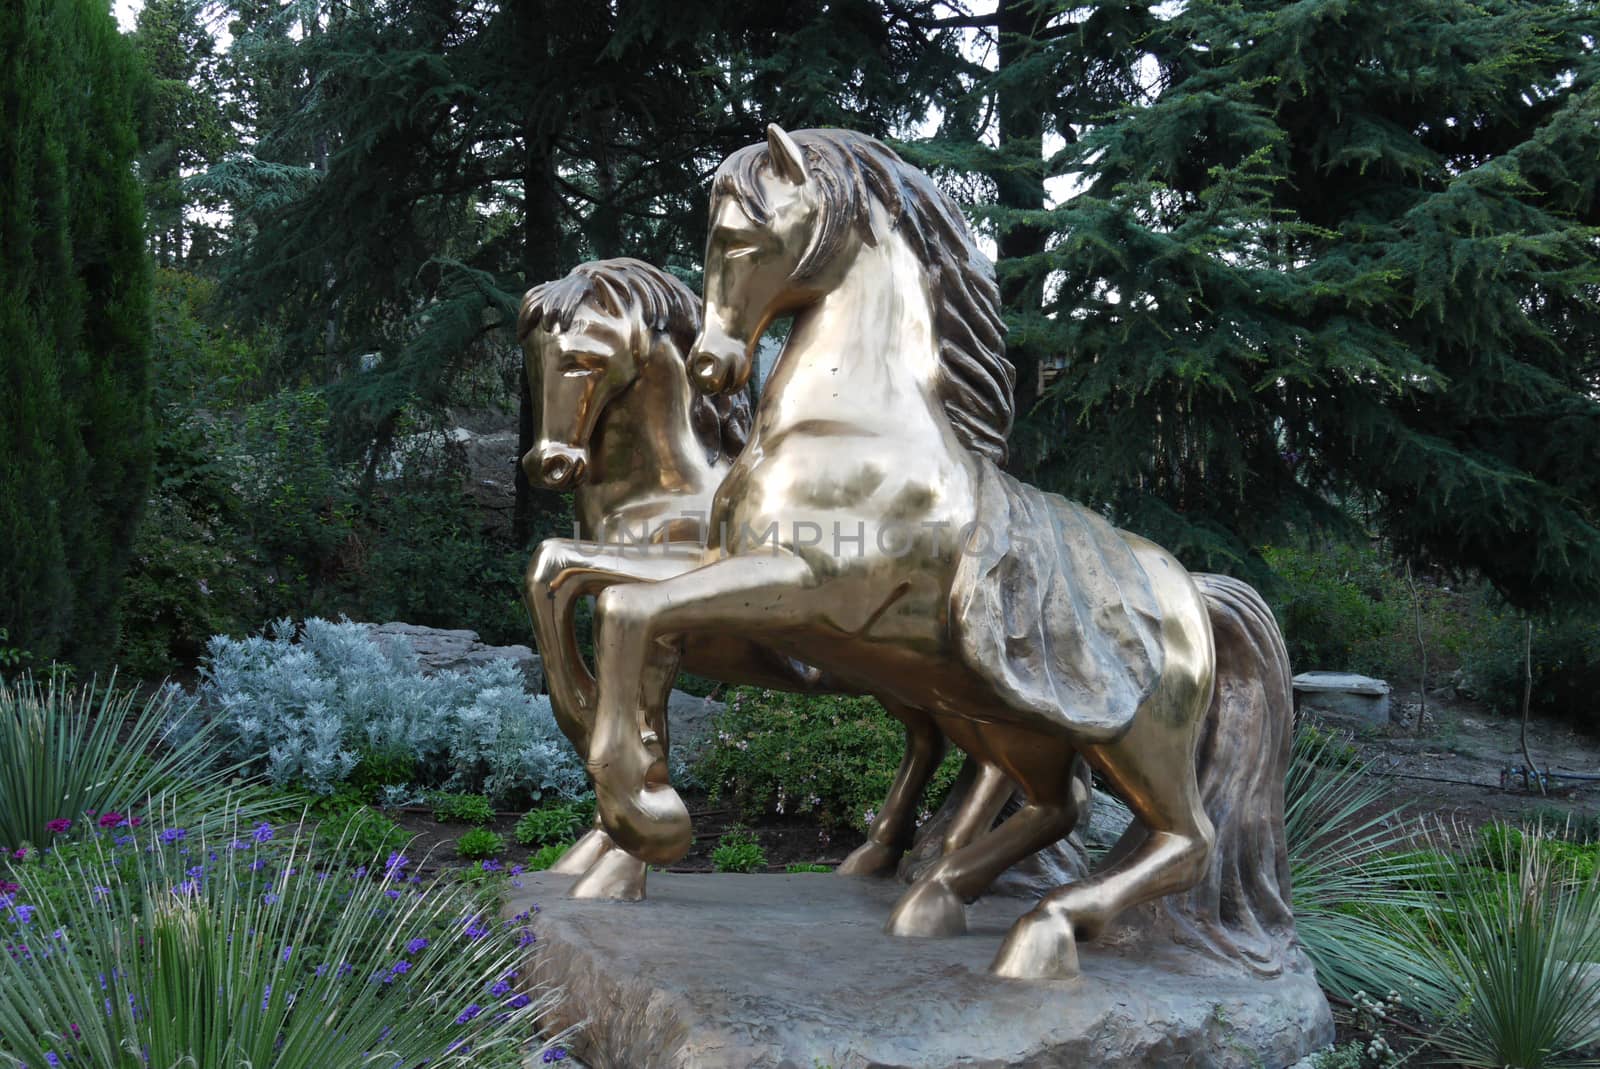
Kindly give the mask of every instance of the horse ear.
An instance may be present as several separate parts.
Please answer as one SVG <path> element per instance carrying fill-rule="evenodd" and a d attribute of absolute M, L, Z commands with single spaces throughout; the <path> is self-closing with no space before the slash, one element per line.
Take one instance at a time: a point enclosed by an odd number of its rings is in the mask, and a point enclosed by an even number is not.
<path fill-rule="evenodd" d="M 767 136 L 769 152 L 775 173 L 794 184 L 804 184 L 807 179 L 807 172 L 801 150 L 787 132 L 773 122 L 767 126 Z"/>

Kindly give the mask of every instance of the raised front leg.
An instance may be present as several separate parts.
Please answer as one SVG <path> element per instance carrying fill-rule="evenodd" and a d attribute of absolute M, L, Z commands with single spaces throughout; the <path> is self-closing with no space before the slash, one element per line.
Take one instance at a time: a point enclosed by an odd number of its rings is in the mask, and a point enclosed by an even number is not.
<path fill-rule="evenodd" d="M 578 648 L 574 624 L 576 603 L 617 583 L 652 582 L 678 575 L 701 565 L 702 551 L 695 544 L 670 544 L 648 547 L 603 547 L 565 539 L 547 539 L 539 545 L 524 576 L 524 600 L 530 612 L 556 721 L 582 757 L 587 757 L 589 728 L 595 703 L 595 681 Z"/>
<path fill-rule="evenodd" d="M 598 553 L 593 545 L 555 538 L 540 544 L 525 574 L 524 597 L 530 611 L 548 685 L 555 720 L 581 757 L 587 758 L 596 684 L 577 646 L 574 619 L 576 602 L 617 582 L 652 581 L 692 569 L 700 563 L 699 546 L 659 547 L 649 555 L 613 548 Z M 580 877 L 570 893 L 575 897 L 634 900 L 644 897 L 645 864 L 618 851 L 597 817 L 593 827 L 550 870 Z M 664 717 L 656 732 L 664 753 L 668 739 Z M 660 660 L 656 676 L 675 673 L 676 659 L 672 657 L 670 668 Z"/>
<path fill-rule="evenodd" d="M 687 810 L 669 782 L 664 757 L 648 745 L 645 734 L 664 697 L 645 693 L 651 651 L 660 642 L 696 632 L 719 631 L 759 638 L 764 633 L 816 624 L 828 617 L 809 565 L 791 554 L 776 553 L 730 558 L 657 583 L 612 586 L 598 597 L 596 612 L 597 703 L 590 744 L 589 769 L 594 780 L 599 814 L 612 837 L 632 854 L 653 863 L 666 864 L 681 858 L 693 843 Z"/>
<path fill-rule="evenodd" d="M 909 846 L 916 828 L 916 808 L 947 749 L 947 740 L 930 716 L 920 711 L 895 703 L 883 702 L 885 709 L 904 724 L 906 743 L 905 752 L 889 791 L 870 828 L 866 842 L 851 853 L 836 871 L 843 875 L 874 876 L 893 876 L 901 857 Z"/>

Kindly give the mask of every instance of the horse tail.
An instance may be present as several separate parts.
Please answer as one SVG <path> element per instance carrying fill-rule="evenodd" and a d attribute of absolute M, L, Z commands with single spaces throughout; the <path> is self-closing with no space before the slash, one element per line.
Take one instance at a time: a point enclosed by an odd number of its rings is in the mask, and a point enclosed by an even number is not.
<path fill-rule="evenodd" d="M 1293 736 L 1292 680 L 1286 646 L 1270 609 L 1253 587 L 1230 577 L 1201 573 L 1193 576 L 1207 608 L 1215 638 L 1216 668 L 1213 695 L 1197 747 L 1197 777 L 1203 803 L 1217 836 L 1205 877 L 1190 890 L 1170 896 L 1158 905 L 1178 941 L 1239 962 L 1260 976 L 1279 975 L 1295 940 L 1290 891 L 1290 870 L 1284 829 L 1285 783 Z"/>

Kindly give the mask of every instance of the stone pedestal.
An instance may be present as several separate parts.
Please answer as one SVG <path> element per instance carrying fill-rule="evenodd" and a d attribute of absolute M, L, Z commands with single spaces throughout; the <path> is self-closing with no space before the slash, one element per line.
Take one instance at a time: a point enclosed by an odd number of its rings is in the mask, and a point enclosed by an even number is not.
<path fill-rule="evenodd" d="M 1285 1066 L 1328 1044 L 1333 1033 L 1329 1008 L 1307 964 L 1268 980 L 1193 951 L 1126 932 L 1080 947 L 1083 975 L 1071 981 L 997 981 L 985 971 L 1007 927 L 1030 903 L 989 897 L 968 908 L 970 934 L 956 939 L 893 939 L 880 931 L 902 885 L 831 875 L 698 875 L 651 873 L 649 899 L 639 903 L 579 902 L 563 897 L 571 879 L 534 873 L 507 909 L 512 913 L 538 905 L 532 973 L 564 989 L 556 1027 L 587 1021 L 572 1049 L 593 1069 L 1016 1069 L 1027 1067 Z"/>

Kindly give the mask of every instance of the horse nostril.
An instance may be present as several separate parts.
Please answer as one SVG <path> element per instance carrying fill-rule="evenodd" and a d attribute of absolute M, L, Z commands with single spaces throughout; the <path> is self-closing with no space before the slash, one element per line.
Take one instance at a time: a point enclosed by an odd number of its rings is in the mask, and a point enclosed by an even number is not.
<path fill-rule="evenodd" d="M 692 366 L 692 372 L 697 381 L 705 388 L 714 390 L 721 386 L 721 370 L 720 363 L 714 355 L 707 353 L 702 353 L 695 357 Z"/>
<path fill-rule="evenodd" d="M 582 477 L 585 465 L 582 457 L 558 452 L 543 459 L 540 470 L 543 481 L 548 485 L 554 487 L 561 487 L 573 482 L 579 481 Z"/>

